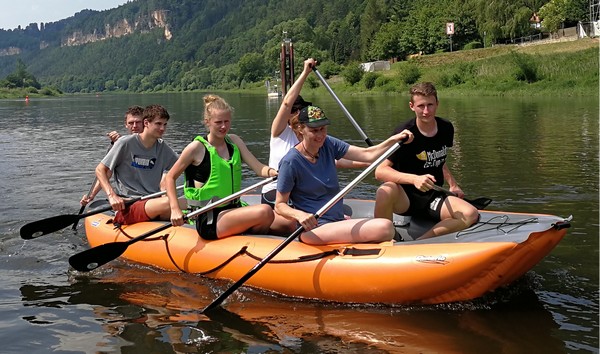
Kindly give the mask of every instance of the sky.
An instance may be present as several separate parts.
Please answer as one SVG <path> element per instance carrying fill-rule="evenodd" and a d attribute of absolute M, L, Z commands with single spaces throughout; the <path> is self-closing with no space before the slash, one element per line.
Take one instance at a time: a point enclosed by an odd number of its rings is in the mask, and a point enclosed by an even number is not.
<path fill-rule="evenodd" d="M 17 28 L 20 24 L 23 29 L 32 22 L 40 23 L 55 22 L 59 20 L 67 18 L 84 9 L 103 10 L 115 8 L 129 0 L 0 0 L 0 27 L 6 30 Z"/>

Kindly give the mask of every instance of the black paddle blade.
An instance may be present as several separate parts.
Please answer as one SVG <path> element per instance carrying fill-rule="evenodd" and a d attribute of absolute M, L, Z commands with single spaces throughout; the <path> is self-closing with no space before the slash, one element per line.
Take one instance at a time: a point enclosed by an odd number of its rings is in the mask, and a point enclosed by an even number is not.
<path fill-rule="evenodd" d="M 66 214 L 68 215 L 60 215 L 44 219 L 29 223 L 20 228 L 20 234 L 23 239 L 33 239 L 41 236 L 47 234 L 55 232 L 64 228 L 76 222 L 80 219 L 79 215 Z"/>
<path fill-rule="evenodd" d="M 492 199 L 484 197 L 481 197 L 473 200 L 465 199 L 465 201 L 466 201 L 475 207 L 476 209 L 481 210 L 485 209 L 492 201 Z"/>
<path fill-rule="evenodd" d="M 123 254 L 129 245 L 129 242 L 111 242 L 81 252 L 74 255 L 69 258 L 69 264 L 78 271 L 83 272 L 87 272 L 95 269 L 117 258 L 122 254 Z"/>

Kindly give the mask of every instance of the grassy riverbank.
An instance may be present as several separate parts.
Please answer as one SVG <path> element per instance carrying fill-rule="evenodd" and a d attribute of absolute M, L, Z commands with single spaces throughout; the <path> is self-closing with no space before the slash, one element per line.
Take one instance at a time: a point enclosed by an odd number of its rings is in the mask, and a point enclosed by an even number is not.
<path fill-rule="evenodd" d="M 599 96 L 599 39 L 581 39 L 572 41 L 543 43 L 526 45 L 505 45 L 486 48 L 420 56 L 409 60 L 392 64 L 390 71 L 365 74 L 359 83 L 352 85 L 346 84 L 342 77 L 333 77 L 329 82 L 334 90 L 342 92 L 367 94 L 371 92 L 405 93 L 414 81 L 433 81 L 443 95 L 487 95 L 528 96 L 556 94 L 572 96 Z"/>
<path fill-rule="evenodd" d="M 20 98 L 24 99 L 27 97 L 31 98 L 38 97 L 50 97 L 59 96 L 63 93 L 55 89 L 43 88 L 40 90 L 28 88 L 20 88 L 16 89 L 0 88 L 0 99 L 16 99 Z"/>

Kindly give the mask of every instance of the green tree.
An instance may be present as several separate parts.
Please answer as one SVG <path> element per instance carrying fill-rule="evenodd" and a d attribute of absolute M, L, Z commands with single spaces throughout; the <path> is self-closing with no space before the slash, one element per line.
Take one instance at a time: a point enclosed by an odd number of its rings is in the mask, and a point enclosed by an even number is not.
<path fill-rule="evenodd" d="M 359 82 L 362 78 L 364 74 L 364 72 L 362 68 L 359 64 L 355 62 L 350 64 L 343 70 L 341 74 L 344 78 L 347 83 L 351 85 L 353 85 Z"/>
<path fill-rule="evenodd" d="M 359 18 L 354 12 L 350 12 L 341 20 L 335 20 L 330 23 L 326 31 L 326 35 L 330 40 L 328 50 L 330 58 L 336 63 L 341 64 L 345 63 L 348 60 L 357 60 L 360 58 L 358 44 L 359 38 L 356 34 L 356 29 L 358 26 Z"/>
<path fill-rule="evenodd" d="M 550 32 L 555 32 L 560 29 L 564 22 L 569 21 L 575 22 L 576 21 L 585 21 L 587 12 L 586 10 L 587 0 L 551 0 L 539 9 L 539 15 L 542 20 L 542 26 Z"/>
<path fill-rule="evenodd" d="M 380 30 L 375 35 L 372 43 L 369 49 L 369 57 L 379 60 L 383 60 L 398 57 L 404 58 L 408 53 L 403 52 L 400 44 L 400 40 L 402 33 L 400 25 L 394 22 L 388 22 L 381 26 Z"/>
<path fill-rule="evenodd" d="M 366 7 L 360 19 L 360 46 L 362 59 L 369 61 L 376 58 L 370 57 L 370 48 L 373 38 L 378 31 L 385 20 L 386 13 L 385 12 L 385 5 L 384 0 L 366 0 Z"/>
<path fill-rule="evenodd" d="M 444 30 L 446 22 L 449 22 L 448 5 L 450 1 L 446 0 L 435 1 L 433 0 L 420 0 L 415 5 L 402 25 L 402 36 L 400 40 L 402 49 L 406 53 L 415 53 L 421 51 L 425 53 L 431 53 L 449 48 L 448 39 Z"/>
<path fill-rule="evenodd" d="M 17 59 L 16 67 L 15 71 L 7 76 L 3 82 L 5 82 L 5 86 L 9 88 L 23 88 L 32 87 L 37 89 L 41 89 L 41 85 L 33 75 L 27 71 L 27 67 L 21 59 Z"/>
<path fill-rule="evenodd" d="M 534 12 L 538 10 L 541 3 L 539 0 L 496 0 L 492 1 L 484 0 L 473 0 L 469 5 L 473 7 L 473 12 L 480 35 L 485 38 L 485 42 L 488 44 L 497 42 L 497 40 L 505 38 L 514 38 L 524 36 L 530 34 L 532 30 L 529 24 L 529 20 Z"/>
<path fill-rule="evenodd" d="M 247 53 L 240 59 L 238 63 L 240 79 L 244 80 L 247 82 L 254 82 L 260 80 L 264 77 L 265 71 L 264 61 L 262 55 L 257 53 Z"/>
<path fill-rule="evenodd" d="M 109 91 L 114 91 L 117 87 L 114 80 L 110 79 L 111 80 L 107 80 L 104 85 L 105 89 Z"/>

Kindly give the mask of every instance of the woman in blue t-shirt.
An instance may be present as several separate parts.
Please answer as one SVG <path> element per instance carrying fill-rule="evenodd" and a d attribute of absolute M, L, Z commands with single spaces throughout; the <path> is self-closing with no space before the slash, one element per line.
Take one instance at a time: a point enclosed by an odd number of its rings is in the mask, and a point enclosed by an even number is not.
<path fill-rule="evenodd" d="M 366 148 L 357 147 L 327 135 L 327 126 L 330 122 L 321 109 L 315 106 L 308 106 L 301 110 L 298 117 L 299 123 L 292 128 L 303 137 L 299 143 L 284 156 L 280 163 L 275 206 L 275 211 L 284 217 L 297 221 L 305 230 L 298 238 L 303 242 L 309 244 L 356 243 L 389 241 L 393 238 L 395 231 L 391 221 L 383 218 L 367 219 L 344 219 L 342 199 L 317 220 L 314 215 L 319 209 L 333 198 L 340 190 L 335 164 L 336 160 L 343 158 L 350 160 L 365 162 L 373 162 L 396 142 L 408 138 L 409 143 L 412 139 L 412 132 L 404 131 L 389 138 L 380 144 Z M 289 200 L 293 203 L 294 209 L 287 204 Z"/>

